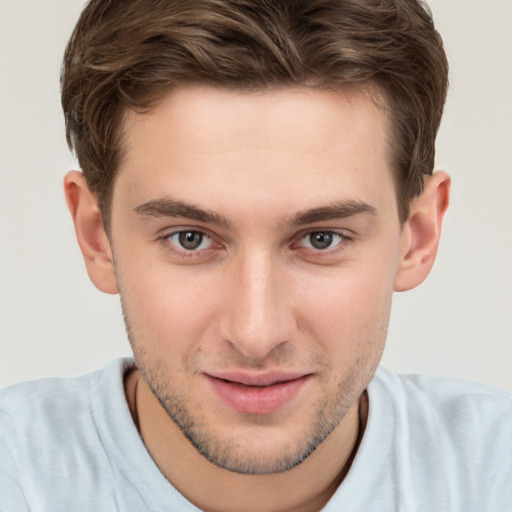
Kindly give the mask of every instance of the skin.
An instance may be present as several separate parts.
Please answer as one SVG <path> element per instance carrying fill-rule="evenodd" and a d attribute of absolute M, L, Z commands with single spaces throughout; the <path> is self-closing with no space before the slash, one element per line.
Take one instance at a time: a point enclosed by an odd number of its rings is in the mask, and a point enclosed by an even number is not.
<path fill-rule="evenodd" d="M 127 376 L 125 384 L 128 403 L 145 444 L 162 472 L 185 497 L 206 511 L 317 511 L 326 503 L 349 469 L 367 413 L 366 388 L 379 362 L 384 347 L 393 291 L 410 289 L 424 280 L 434 262 L 442 218 L 448 204 L 449 178 L 440 172 L 427 180 L 425 191 L 412 205 L 410 218 L 403 226 L 399 222 L 385 113 L 362 91 L 339 93 L 294 89 L 247 93 L 191 87 L 173 91 L 148 114 L 127 113 L 124 127 L 126 152 L 113 192 L 110 240 L 105 234 L 96 202 L 80 173 L 69 173 L 65 183 L 66 195 L 90 277 L 99 289 L 108 293 L 120 293 L 137 369 Z M 236 371 L 252 376 L 278 370 L 306 377 L 298 392 L 281 407 L 271 413 L 244 413 L 230 407 L 211 387 L 211 374 Z M 186 249 L 182 245 L 186 231 L 201 242 L 196 249 Z M 319 238 L 327 239 L 327 247 L 314 248 Z"/>

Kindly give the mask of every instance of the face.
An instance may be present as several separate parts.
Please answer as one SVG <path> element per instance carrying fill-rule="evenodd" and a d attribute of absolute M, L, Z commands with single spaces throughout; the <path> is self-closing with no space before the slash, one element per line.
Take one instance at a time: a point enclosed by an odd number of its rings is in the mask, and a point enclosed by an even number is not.
<path fill-rule="evenodd" d="M 268 473 L 284 471 L 303 461 L 337 426 L 363 393 L 380 359 L 386 336 L 394 278 L 399 259 L 401 236 L 392 172 L 389 165 L 385 114 L 364 94 L 287 89 L 255 93 L 239 93 L 198 87 L 176 90 L 149 113 L 128 115 L 125 126 L 126 155 L 113 189 L 111 243 L 128 332 L 140 373 L 171 418 L 205 457 L 223 468 L 242 473 Z"/>

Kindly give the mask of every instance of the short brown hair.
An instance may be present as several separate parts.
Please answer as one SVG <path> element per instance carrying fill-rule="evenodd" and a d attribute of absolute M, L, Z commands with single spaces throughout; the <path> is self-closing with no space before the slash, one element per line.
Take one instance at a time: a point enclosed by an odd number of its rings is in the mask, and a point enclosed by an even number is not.
<path fill-rule="evenodd" d="M 61 75 L 62 97 L 68 143 L 75 152 L 91 191 L 97 196 L 104 222 L 108 229 L 113 183 L 122 159 L 122 127 L 124 114 L 130 109 L 145 111 L 177 85 L 202 84 L 231 89 L 250 89 L 297 86 L 336 90 L 353 84 L 370 85 L 384 98 L 391 122 L 392 162 L 395 169 L 399 216 L 402 222 L 408 218 L 410 201 L 423 190 L 423 176 L 431 174 L 434 166 L 435 142 L 447 91 L 448 66 L 441 39 L 434 27 L 429 7 L 417 0 L 90 0 L 81 15 L 66 49 Z"/>

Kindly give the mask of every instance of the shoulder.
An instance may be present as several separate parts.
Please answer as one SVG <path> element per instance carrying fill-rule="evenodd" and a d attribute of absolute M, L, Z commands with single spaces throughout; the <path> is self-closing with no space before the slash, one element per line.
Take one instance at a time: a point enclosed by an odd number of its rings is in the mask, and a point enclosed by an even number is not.
<path fill-rule="evenodd" d="M 90 382 L 94 378 L 94 374 L 73 378 L 47 378 L 24 382 L 7 387 L 0 390 L 0 413 L 4 422 L 11 418 L 15 418 L 18 425 L 26 423 L 30 425 L 34 420 L 43 417 L 48 418 L 56 416 L 68 415 L 70 405 L 74 410 L 84 406 L 88 395 Z"/>
<path fill-rule="evenodd" d="M 76 431 L 76 426 L 82 431 L 90 422 L 88 417 L 90 384 L 94 379 L 94 374 L 73 378 L 45 378 L 13 385 L 0 391 L 0 441 L 2 450 L 8 450 L 13 461 L 18 465 L 18 461 L 23 460 L 31 454 L 38 454 L 39 458 L 43 451 L 47 454 L 66 439 L 66 431 Z"/>
<path fill-rule="evenodd" d="M 380 368 L 372 382 L 375 399 L 390 401 L 399 420 L 408 422 L 411 437 L 416 432 L 420 432 L 424 435 L 433 435 L 444 438 L 449 437 L 454 445 L 470 445 L 476 441 L 480 447 L 486 444 L 502 444 L 512 451 L 512 394 L 481 384 L 460 379 L 411 374 L 407 375 L 398 375 Z"/>
<path fill-rule="evenodd" d="M 98 477 L 108 482 L 112 472 L 99 425 L 107 413 L 116 416 L 114 404 L 127 408 L 123 393 L 122 378 L 125 368 L 130 364 L 130 360 L 118 359 L 101 370 L 75 378 L 48 378 L 17 384 L 0 390 L 0 457 L 2 461 L 0 469 L 0 482 L 5 491 L 2 500 L 7 503 L 16 503 L 15 510 L 22 509 L 21 503 L 27 503 L 28 509 L 32 505 L 46 503 L 48 510 L 65 510 L 62 501 L 73 487 L 73 482 L 80 482 L 80 492 L 87 494 Z M 101 488 L 86 498 L 101 501 L 111 490 Z"/>
<path fill-rule="evenodd" d="M 23 452 L 30 453 L 39 453 L 49 446 L 55 446 L 68 440 L 70 432 L 82 432 L 90 426 L 91 420 L 91 388 L 97 380 L 102 378 L 107 373 L 112 372 L 112 367 L 78 377 L 68 378 L 47 378 L 24 382 L 7 387 L 0 390 L 0 433 L 3 447 L 10 450 L 14 460 L 23 456 Z"/>
<path fill-rule="evenodd" d="M 435 411 L 435 415 L 439 418 L 443 417 L 446 422 L 455 424 L 462 419 L 469 421 L 469 426 L 473 421 L 478 421 L 480 425 L 498 420 L 501 422 L 512 421 L 512 394 L 489 386 L 461 379 L 429 376 L 416 374 L 398 375 L 380 367 L 375 376 L 373 383 L 379 394 L 386 393 L 397 405 L 421 416 L 425 414 L 430 415 Z"/>
<path fill-rule="evenodd" d="M 126 368 L 132 364 L 131 359 L 117 359 L 102 369 L 82 376 L 69 378 L 47 378 L 24 382 L 0 389 L 0 423 L 2 435 L 4 439 L 10 434 L 26 436 L 35 429 L 39 434 L 35 437 L 41 438 L 41 431 L 50 434 L 54 437 L 59 431 L 68 430 L 71 425 L 75 424 L 79 427 L 84 427 L 91 418 L 93 410 L 98 407 L 94 404 L 98 394 L 116 394 L 115 398 L 119 400 L 123 399 L 122 377 Z"/>
<path fill-rule="evenodd" d="M 457 503 L 461 506 L 454 509 L 481 510 L 499 510 L 502 505 L 512 506 L 512 394 L 484 385 L 459 379 L 414 375 L 398 375 L 380 368 L 369 388 L 370 412 L 373 403 L 380 419 L 385 418 L 382 422 L 394 431 L 391 435 L 393 449 L 401 454 L 402 469 L 406 464 L 409 484 L 419 489 L 427 482 L 437 489 L 443 489 L 438 495 L 446 495 L 452 503 Z"/>
<path fill-rule="evenodd" d="M 91 387 L 95 386 L 100 380 L 119 381 L 125 365 L 129 364 L 130 360 L 118 359 L 102 369 L 82 376 L 69 378 L 45 378 L 16 384 L 0 389 L 0 416 L 3 428 L 7 427 L 11 419 L 15 419 L 15 424 L 19 429 L 23 426 L 30 428 L 36 425 L 39 429 L 42 422 L 53 422 L 57 428 L 62 420 L 77 420 L 77 416 L 89 412 L 90 408 Z"/>

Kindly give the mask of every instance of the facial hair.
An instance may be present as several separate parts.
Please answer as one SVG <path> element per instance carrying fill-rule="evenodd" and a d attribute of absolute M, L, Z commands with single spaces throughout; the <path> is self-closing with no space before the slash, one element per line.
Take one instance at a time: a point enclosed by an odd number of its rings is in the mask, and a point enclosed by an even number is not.
<path fill-rule="evenodd" d="M 200 454 L 213 464 L 226 470 L 239 474 L 258 475 L 282 473 L 299 465 L 313 453 L 332 432 L 363 393 L 377 366 L 380 355 L 364 374 L 359 366 L 349 371 L 345 377 L 338 382 L 336 391 L 324 395 L 314 405 L 314 421 L 306 428 L 298 442 L 280 447 L 279 452 L 268 453 L 263 450 L 248 450 L 246 444 L 239 442 L 235 436 L 223 436 L 214 432 L 199 408 L 192 406 L 183 395 L 176 391 L 177 387 L 173 384 L 161 358 L 152 356 L 144 347 L 152 346 L 136 339 L 127 310 L 122 303 L 124 317 L 128 338 L 133 351 L 138 371 L 169 417 Z M 252 359 L 245 367 L 267 366 L 268 362 L 263 359 L 257 362 Z M 276 354 L 269 356 L 283 364 L 286 358 L 283 354 Z M 330 366 L 329 361 L 321 360 L 320 366 Z M 318 367 L 320 361 L 314 361 Z"/>

